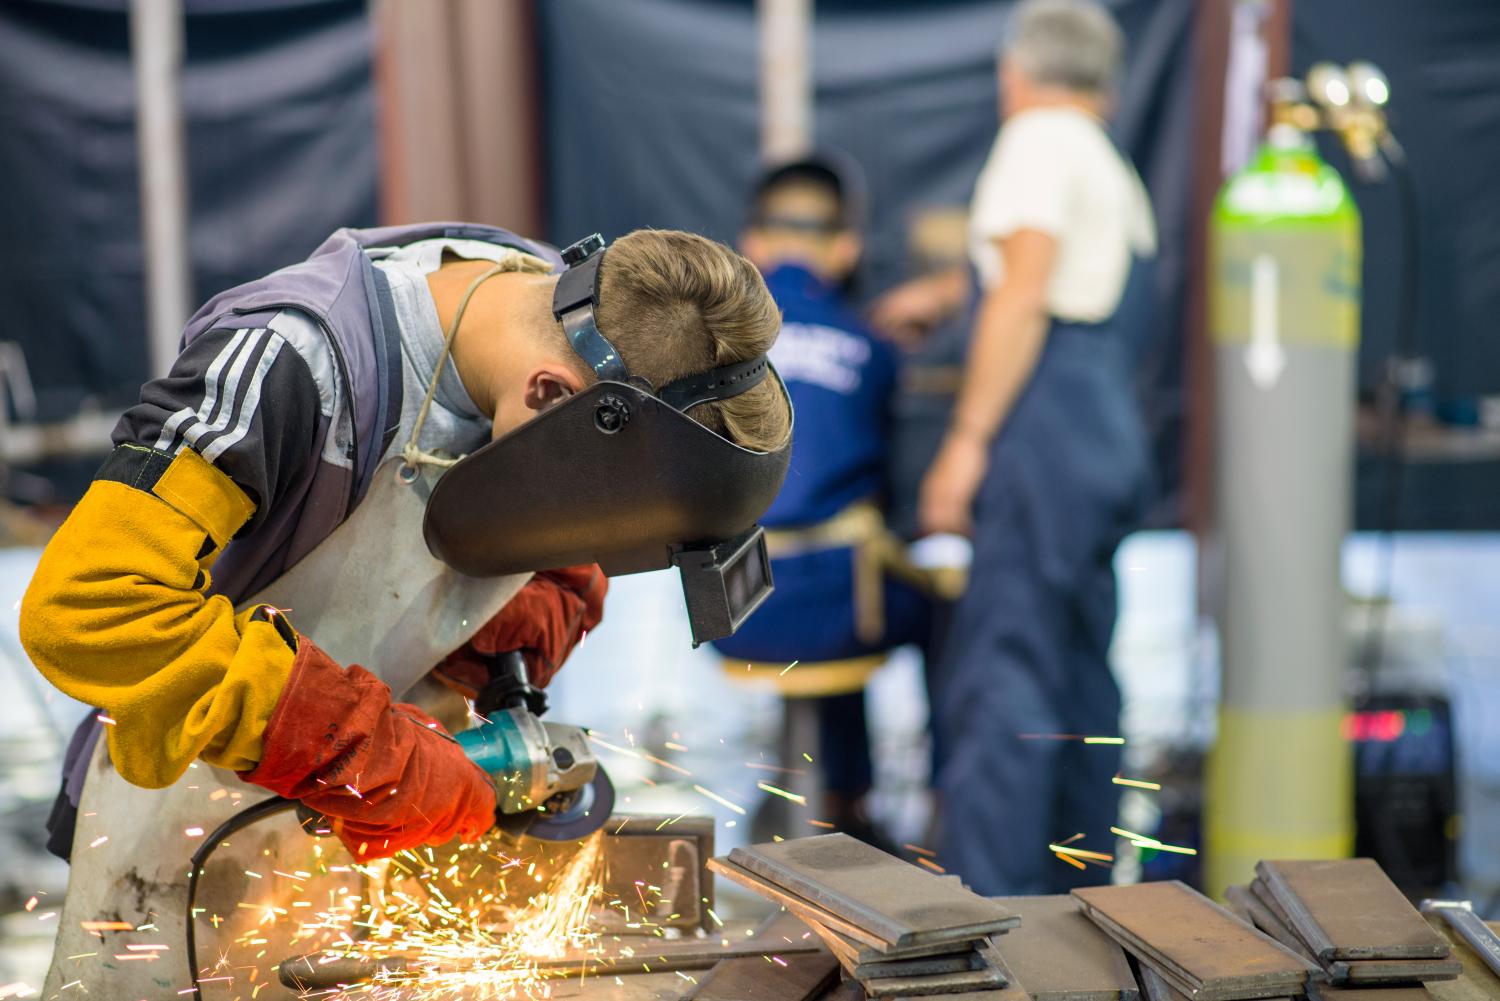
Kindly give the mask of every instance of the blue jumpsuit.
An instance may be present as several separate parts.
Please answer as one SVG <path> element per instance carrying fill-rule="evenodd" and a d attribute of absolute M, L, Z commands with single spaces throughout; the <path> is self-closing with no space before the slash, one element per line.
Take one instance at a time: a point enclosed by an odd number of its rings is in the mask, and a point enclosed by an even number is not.
<path fill-rule="evenodd" d="M 873 336 L 844 302 L 839 291 L 800 266 L 786 264 L 765 275 L 768 287 L 783 312 L 783 332 L 770 355 L 788 389 L 796 414 L 791 464 L 784 487 L 762 520 L 767 529 L 808 527 L 833 517 L 858 500 L 879 500 L 884 491 L 884 468 L 889 441 L 890 405 L 896 385 L 898 358 L 893 348 Z M 885 634 L 874 644 L 861 641 L 855 633 L 854 566 L 852 550 L 843 547 L 772 560 L 775 592 L 735 635 L 713 644 L 726 657 L 760 662 L 823 661 L 852 658 L 926 640 L 928 610 L 926 600 L 910 588 L 888 581 L 885 587 Z M 872 779 L 862 692 L 820 699 L 821 744 L 819 760 L 828 790 L 856 797 L 867 791 Z"/>
<path fill-rule="evenodd" d="M 1116 615 L 1115 549 L 1143 513 L 1148 479 L 1148 445 L 1137 403 L 1129 347 L 1149 316 L 1148 261 L 1135 261 L 1114 316 L 1096 325 L 1053 319 L 1036 369 L 991 445 L 989 467 L 975 502 L 974 561 L 968 588 L 955 611 L 931 680 L 934 725 L 944 757 L 937 764 L 941 860 L 981 894 L 1046 894 L 1108 879 L 1107 869 L 1076 870 L 1053 857 L 1046 845 L 1082 832 L 1080 847 L 1108 850 L 1118 804 L 1119 747 L 1057 736 L 1117 736 L 1122 700 L 1106 659 Z"/>

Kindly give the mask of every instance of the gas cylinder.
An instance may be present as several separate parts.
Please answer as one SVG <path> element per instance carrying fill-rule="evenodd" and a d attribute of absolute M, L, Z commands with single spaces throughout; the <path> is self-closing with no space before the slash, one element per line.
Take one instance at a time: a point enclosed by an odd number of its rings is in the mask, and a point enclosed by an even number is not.
<path fill-rule="evenodd" d="M 1357 350 L 1360 322 L 1360 214 L 1339 174 L 1320 157 L 1307 134 L 1283 119 L 1273 126 L 1248 165 L 1229 178 L 1217 196 L 1210 222 L 1209 330 L 1214 352 L 1216 387 L 1213 523 L 1205 567 L 1211 567 L 1209 597 L 1218 632 L 1222 674 L 1217 737 L 1207 763 L 1204 824 L 1206 889 L 1215 894 L 1252 876 L 1256 860 L 1347 856 L 1353 847 L 1352 753 L 1340 732 L 1346 706 L 1346 602 L 1340 579 L 1340 550 L 1351 521 Z"/>

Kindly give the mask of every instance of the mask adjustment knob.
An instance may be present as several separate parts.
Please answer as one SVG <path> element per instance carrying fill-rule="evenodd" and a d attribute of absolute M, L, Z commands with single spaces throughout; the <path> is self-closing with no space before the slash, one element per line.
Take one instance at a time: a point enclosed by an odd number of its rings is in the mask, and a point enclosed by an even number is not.
<path fill-rule="evenodd" d="M 599 400 L 594 413 L 594 422 L 598 430 L 606 434 L 613 434 L 621 430 L 629 422 L 631 414 L 628 404 L 618 396 L 606 395 Z"/>
<path fill-rule="evenodd" d="M 577 241 L 561 251 L 561 257 L 564 264 L 569 267 L 576 266 L 594 254 L 604 249 L 605 244 L 601 234 L 595 233 Z"/>

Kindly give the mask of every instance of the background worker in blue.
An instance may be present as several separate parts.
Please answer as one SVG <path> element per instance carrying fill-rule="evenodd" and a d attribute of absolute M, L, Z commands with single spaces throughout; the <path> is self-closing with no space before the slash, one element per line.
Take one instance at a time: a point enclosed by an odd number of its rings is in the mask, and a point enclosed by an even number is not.
<path fill-rule="evenodd" d="M 934 724 L 946 752 L 938 773 L 940 858 L 980 894 L 1057 893 L 1084 882 L 1109 882 L 1107 869 L 1077 870 L 1051 855 L 1047 845 L 1082 833 L 1076 847 L 1111 850 L 1121 748 L 1079 738 L 1119 734 L 1120 693 L 1106 659 L 1116 615 L 1115 548 L 1143 513 L 1149 459 L 1128 352 L 1149 322 L 1144 268 L 1156 245 L 1149 199 L 1135 171 L 1111 144 L 1103 122 L 1121 58 L 1122 34 L 1104 8 L 1091 0 L 1027 0 L 1018 7 L 1001 53 L 1002 128 L 975 190 L 970 219 L 971 257 L 978 273 L 981 296 L 962 387 L 945 441 L 922 484 L 918 516 L 925 531 L 972 534 L 974 557 L 968 589 L 959 603 L 934 674 Z"/>
<path fill-rule="evenodd" d="M 855 166 L 844 157 L 829 154 L 782 164 L 765 171 L 754 188 L 749 222 L 741 240 L 741 251 L 760 268 L 783 315 L 782 331 L 771 356 L 797 412 L 791 466 L 782 490 L 764 518 L 777 590 L 736 635 L 715 645 L 732 660 L 778 664 L 844 661 L 927 640 L 928 604 L 919 592 L 890 578 L 891 563 L 900 563 L 900 544 L 885 530 L 881 512 L 892 399 L 900 363 L 895 349 L 871 335 L 847 302 L 844 290 L 861 257 L 862 194 Z M 815 754 L 822 776 L 825 818 L 852 835 L 878 840 L 862 803 L 874 781 L 863 688 L 818 699 L 820 744 Z"/>

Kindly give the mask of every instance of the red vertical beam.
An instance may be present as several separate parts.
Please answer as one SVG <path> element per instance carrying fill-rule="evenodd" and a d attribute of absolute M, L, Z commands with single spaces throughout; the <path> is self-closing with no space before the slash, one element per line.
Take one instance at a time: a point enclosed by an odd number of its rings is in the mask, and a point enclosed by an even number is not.
<path fill-rule="evenodd" d="M 1268 52 L 1267 68 L 1268 78 L 1273 79 L 1290 75 L 1292 71 L 1291 57 L 1293 0 L 1271 0 L 1269 14 L 1264 28 Z"/>
<path fill-rule="evenodd" d="M 1228 56 L 1232 0 L 1206 0 L 1198 6 L 1194 40 L 1195 82 L 1193 178 L 1189 239 L 1190 266 L 1185 301 L 1185 387 L 1187 395 L 1184 453 L 1184 522 L 1200 541 L 1200 555 L 1205 551 L 1203 543 L 1211 532 L 1213 501 L 1214 376 L 1212 351 L 1208 333 L 1208 224 L 1213 201 L 1222 182 L 1221 166 L 1225 84 L 1224 72 Z M 1200 582 L 1211 576 L 1200 572 Z"/>
<path fill-rule="evenodd" d="M 1186 297 L 1185 371 L 1188 415 L 1184 447 L 1184 523 L 1203 542 L 1211 535 L 1213 526 L 1213 448 L 1215 400 L 1212 349 L 1208 332 L 1209 222 L 1213 201 L 1224 179 L 1222 162 L 1225 96 L 1225 69 L 1228 59 L 1233 5 L 1258 0 L 1206 0 L 1199 6 L 1195 28 L 1195 140 L 1189 258 L 1198 265 L 1190 269 Z M 1267 79 L 1289 75 L 1291 67 L 1292 0 L 1266 0 L 1266 16 L 1262 23 L 1267 47 Z"/>
<path fill-rule="evenodd" d="M 385 224 L 452 218 L 499 224 L 538 236 L 542 223 L 542 160 L 535 10 L 533 0 L 380 0 L 372 8 L 376 33 L 375 76 L 381 169 L 381 217 Z"/>

